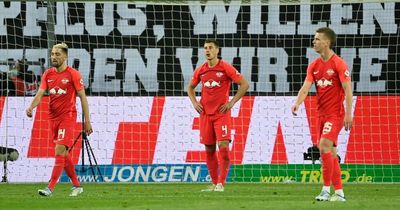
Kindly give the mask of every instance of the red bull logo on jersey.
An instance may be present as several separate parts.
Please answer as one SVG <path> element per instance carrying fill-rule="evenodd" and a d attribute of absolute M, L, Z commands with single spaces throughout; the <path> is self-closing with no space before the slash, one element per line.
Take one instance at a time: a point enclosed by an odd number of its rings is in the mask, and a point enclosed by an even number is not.
<path fill-rule="evenodd" d="M 211 88 L 220 87 L 220 82 L 217 82 L 213 80 L 208 80 L 208 81 L 204 83 L 204 87 Z"/>
<path fill-rule="evenodd" d="M 317 86 L 324 88 L 328 86 L 332 86 L 333 85 L 332 80 L 327 80 L 324 78 L 321 79 L 316 82 Z"/>
<path fill-rule="evenodd" d="M 59 95 L 66 94 L 66 90 L 64 90 L 58 87 L 56 87 L 49 90 L 49 92 L 50 94 L 57 95 L 55 94 Z"/>

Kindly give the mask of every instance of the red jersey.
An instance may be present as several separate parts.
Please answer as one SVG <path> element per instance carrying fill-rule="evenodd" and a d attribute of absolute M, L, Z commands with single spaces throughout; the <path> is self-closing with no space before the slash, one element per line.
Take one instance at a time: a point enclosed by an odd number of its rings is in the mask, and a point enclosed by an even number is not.
<path fill-rule="evenodd" d="M 191 82 L 193 85 L 197 85 L 200 81 L 202 82 L 201 97 L 200 103 L 201 103 L 204 109 L 205 113 L 210 115 L 217 113 L 219 108 L 224 104 L 228 102 L 229 98 L 229 93 L 232 81 L 238 83 L 242 79 L 242 75 L 230 64 L 225 61 L 220 59 L 214 67 L 210 68 L 206 62 L 196 69 Z"/>
<path fill-rule="evenodd" d="M 41 82 L 40 89 L 49 90 L 50 97 L 49 108 L 49 120 L 58 120 L 67 118 L 71 118 L 76 119 L 76 99 L 77 91 L 84 89 L 83 81 L 79 72 L 68 65 L 65 71 L 58 73 L 55 67 L 47 69 L 43 75 Z"/>
<path fill-rule="evenodd" d="M 317 94 L 318 100 L 318 110 L 320 116 L 343 116 L 345 112 L 344 111 L 343 103 L 345 95 L 342 83 L 347 81 L 351 81 L 350 74 L 347 65 L 343 59 L 338 56 L 339 55 L 334 54 L 327 62 L 323 61 L 321 57 L 317 58 L 308 66 L 306 80 L 307 81 L 315 83 L 316 87 Z"/>

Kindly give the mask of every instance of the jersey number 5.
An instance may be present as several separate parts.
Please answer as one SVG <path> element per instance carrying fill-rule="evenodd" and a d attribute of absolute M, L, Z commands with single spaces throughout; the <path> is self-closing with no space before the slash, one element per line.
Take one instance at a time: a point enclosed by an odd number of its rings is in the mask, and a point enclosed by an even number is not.
<path fill-rule="evenodd" d="M 326 122 L 324 125 L 323 130 L 323 134 L 327 134 L 328 133 L 332 130 L 332 125 L 334 125 L 330 122 Z"/>

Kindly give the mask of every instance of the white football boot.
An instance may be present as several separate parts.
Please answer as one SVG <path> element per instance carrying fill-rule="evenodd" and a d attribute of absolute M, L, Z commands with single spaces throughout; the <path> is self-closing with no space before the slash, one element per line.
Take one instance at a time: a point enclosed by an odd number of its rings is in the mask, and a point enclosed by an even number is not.
<path fill-rule="evenodd" d="M 205 192 L 213 192 L 216 186 L 217 185 L 213 184 L 208 186 L 207 187 L 207 188 L 200 191 Z"/>
<path fill-rule="evenodd" d="M 335 202 L 336 201 L 340 202 L 344 202 L 346 201 L 345 197 L 335 193 L 336 194 L 334 194 L 330 197 L 329 201 Z"/>
<path fill-rule="evenodd" d="M 218 183 L 215 187 L 214 191 L 217 192 L 224 192 L 224 187 L 222 183 Z"/>
<path fill-rule="evenodd" d="M 319 195 L 315 197 L 315 200 L 320 201 L 328 201 L 330 198 L 330 194 L 326 191 L 324 190 L 323 189 Z"/>
<path fill-rule="evenodd" d="M 52 192 L 48 187 L 44 189 L 39 189 L 38 191 L 39 195 L 48 197 L 51 196 L 52 196 Z"/>
<path fill-rule="evenodd" d="M 79 194 L 83 193 L 83 187 L 76 187 L 74 186 L 71 190 L 71 192 L 69 196 L 70 196 L 74 197 L 79 195 Z"/>

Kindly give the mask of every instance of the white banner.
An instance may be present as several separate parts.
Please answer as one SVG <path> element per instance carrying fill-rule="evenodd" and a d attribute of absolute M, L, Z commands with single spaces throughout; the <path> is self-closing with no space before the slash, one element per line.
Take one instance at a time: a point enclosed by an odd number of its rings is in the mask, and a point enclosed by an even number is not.
<path fill-rule="evenodd" d="M 154 154 L 148 158 L 150 164 L 177 164 L 194 163 L 186 158 L 189 151 L 204 151 L 204 146 L 199 143 L 199 130 L 194 125 L 195 120 L 198 116 L 187 97 L 159 97 L 157 105 L 153 97 L 89 97 L 91 117 L 94 133 L 90 135 L 89 140 L 98 163 L 102 165 L 113 164 L 113 158 L 121 158 L 129 164 L 133 164 L 135 160 L 119 156 L 139 152 Z M 238 102 L 232 110 L 232 120 L 239 119 L 241 131 L 233 130 L 231 148 L 233 155 L 233 164 L 240 164 L 254 163 L 267 164 L 271 163 L 279 125 L 281 129 L 285 151 L 279 151 L 286 157 L 289 164 L 311 163 L 303 159 L 303 153 L 312 145 L 310 129 L 305 108 L 301 107 L 297 116 L 293 117 L 290 109 L 295 97 L 247 97 L 246 100 L 255 102 L 249 107 L 241 107 L 243 101 Z M 8 163 L 8 179 L 12 182 L 19 181 L 28 182 L 47 181 L 50 175 L 53 164 L 53 154 L 46 154 L 46 157 L 28 157 L 28 146 L 35 147 L 31 140 L 32 130 L 35 117 L 27 118 L 24 111 L 30 102 L 31 98 L 9 97 L 3 105 L 0 129 L 1 146 L 6 146 L 17 149 L 20 155 L 18 161 Z M 154 147 L 149 146 L 149 151 L 130 151 L 131 148 L 122 147 L 123 153 L 117 153 L 115 148 L 121 123 L 148 123 L 152 117 L 157 120 L 151 123 L 159 123 L 158 131 L 140 130 L 145 138 L 150 135 L 157 135 Z M 345 157 L 349 133 L 342 130 L 339 139 L 339 149 L 341 157 Z M 151 144 L 143 139 L 135 139 L 141 143 Z M 48 133 L 48 127 L 42 127 L 41 132 Z M 158 107 L 163 113 L 154 113 Z M 41 133 L 46 137 L 42 140 L 47 142 L 47 136 Z M 164 104 L 159 102 L 165 99 Z M 78 111 L 81 105 L 78 103 Z M 80 110 L 77 116 L 81 116 Z M 243 128 L 248 128 L 247 132 Z"/>

